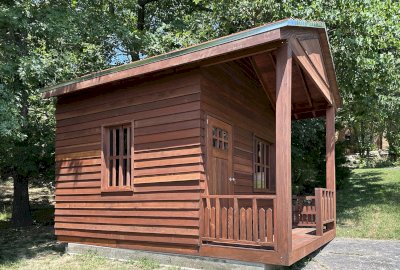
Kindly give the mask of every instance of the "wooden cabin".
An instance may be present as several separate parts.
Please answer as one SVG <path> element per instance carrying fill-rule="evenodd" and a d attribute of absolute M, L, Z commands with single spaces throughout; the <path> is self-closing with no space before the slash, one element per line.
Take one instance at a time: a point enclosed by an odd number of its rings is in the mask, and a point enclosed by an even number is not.
<path fill-rule="evenodd" d="M 335 180 L 335 113 L 340 100 L 326 29 L 324 23 L 287 19 L 234 34 L 191 47 L 94 73 L 45 89 L 43 94 L 45 98 L 56 97 L 56 151 L 55 232 L 59 241 L 111 247 L 193 255 L 279 265 L 290 265 L 332 240 L 335 236 L 336 219 Z M 315 195 L 304 197 L 292 195 L 291 178 L 291 122 L 296 120 L 323 116 L 326 120 L 326 186 L 315 189 Z"/>

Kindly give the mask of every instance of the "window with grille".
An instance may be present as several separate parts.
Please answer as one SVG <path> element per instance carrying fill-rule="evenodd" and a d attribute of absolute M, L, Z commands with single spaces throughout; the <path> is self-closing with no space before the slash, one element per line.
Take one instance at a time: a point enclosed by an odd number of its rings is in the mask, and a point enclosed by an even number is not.
<path fill-rule="evenodd" d="M 133 169 L 132 163 L 133 143 L 132 128 L 132 124 L 122 124 L 124 125 L 112 126 L 107 126 L 102 128 L 102 191 L 127 191 L 132 190 L 132 184 L 131 182 Z"/>
<path fill-rule="evenodd" d="M 253 156 L 254 164 L 253 185 L 254 191 L 268 191 L 270 184 L 269 185 L 270 177 L 270 144 L 265 141 L 258 138 L 254 136 L 254 158 Z"/>
<path fill-rule="evenodd" d="M 216 127 L 212 127 L 212 133 L 213 139 L 212 141 L 213 147 L 218 149 L 227 151 L 229 146 L 229 138 L 228 140 L 229 135 L 227 131 L 221 128 Z"/>

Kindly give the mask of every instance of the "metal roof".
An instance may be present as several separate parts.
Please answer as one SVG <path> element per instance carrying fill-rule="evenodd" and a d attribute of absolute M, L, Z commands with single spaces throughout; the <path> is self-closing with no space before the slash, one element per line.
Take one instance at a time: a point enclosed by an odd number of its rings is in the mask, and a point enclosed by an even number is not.
<path fill-rule="evenodd" d="M 247 30 L 216 39 L 196 45 L 186 48 L 181 49 L 164 54 L 129 63 L 119 66 L 103 70 L 89 74 L 64 82 L 44 88 L 41 92 L 50 92 L 57 89 L 77 83 L 107 75 L 153 63 L 199 51 L 227 43 L 264 33 L 284 27 L 305 27 L 327 29 L 323 22 L 294 19 L 287 19 L 271 23 L 255 28 Z"/>

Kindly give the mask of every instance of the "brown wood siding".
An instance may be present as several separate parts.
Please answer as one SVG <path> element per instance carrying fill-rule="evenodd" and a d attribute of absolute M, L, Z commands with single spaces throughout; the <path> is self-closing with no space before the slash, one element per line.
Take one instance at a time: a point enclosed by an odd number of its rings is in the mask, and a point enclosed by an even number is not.
<path fill-rule="evenodd" d="M 253 194 L 253 136 L 255 135 L 273 144 L 275 141 L 275 116 L 268 99 L 260 84 L 256 80 L 243 70 L 239 63 L 235 61 L 224 64 L 207 67 L 202 69 L 202 85 L 201 108 L 204 122 L 205 116 L 208 114 L 225 121 L 233 126 L 233 169 L 236 182 L 234 188 L 235 194 Z M 272 178 L 271 188 L 275 189 L 274 172 L 274 147 L 271 147 L 271 180 Z M 206 122 L 203 127 L 206 128 Z"/>
<path fill-rule="evenodd" d="M 201 121 L 200 102 L 200 75 L 198 70 L 160 77 L 154 77 L 107 87 L 100 87 L 86 92 L 63 96 L 58 99 L 56 113 L 57 124 L 56 141 L 56 157 L 57 161 L 55 227 L 58 240 L 68 242 L 75 242 L 125 248 L 133 248 L 184 253 L 197 253 L 199 238 L 199 219 L 200 179 L 204 178 L 204 170 L 201 146 L 204 126 Z M 101 126 L 126 122 L 134 122 L 134 181 L 134 192 L 101 193 Z"/>

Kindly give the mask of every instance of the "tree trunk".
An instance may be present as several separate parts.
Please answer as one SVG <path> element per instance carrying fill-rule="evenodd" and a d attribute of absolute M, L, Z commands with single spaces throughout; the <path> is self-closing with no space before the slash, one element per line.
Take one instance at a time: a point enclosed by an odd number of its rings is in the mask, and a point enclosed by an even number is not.
<path fill-rule="evenodd" d="M 145 22 L 145 8 L 146 2 L 144 1 L 139 1 L 139 6 L 137 12 L 137 28 L 139 31 L 143 31 L 144 30 Z"/>
<path fill-rule="evenodd" d="M 32 218 L 30 208 L 28 188 L 28 180 L 24 177 L 18 176 L 14 176 L 14 192 L 12 210 L 12 219 L 11 219 L 13 227 L 19 227 L 28 226 L 32 225 Z"/>

